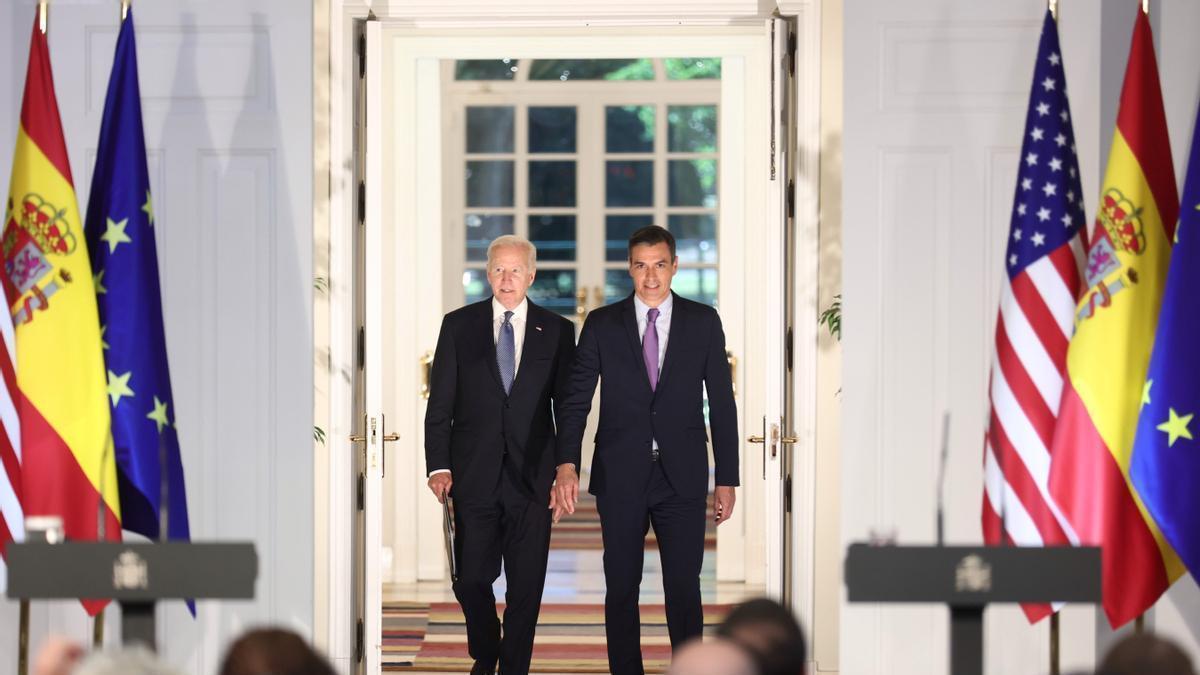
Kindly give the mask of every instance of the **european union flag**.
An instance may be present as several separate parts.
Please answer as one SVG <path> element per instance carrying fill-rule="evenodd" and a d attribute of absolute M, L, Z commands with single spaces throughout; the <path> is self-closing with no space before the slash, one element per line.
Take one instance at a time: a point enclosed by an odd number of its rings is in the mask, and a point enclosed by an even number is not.
<path fill-rule="evenodd" d="M 93 267 L 106 366 L 123 528 L 157 540 L 160 536 L 160 510 L 165 493 L 168 537 L 173 540 L 190 538 L 183 471 L 178 440 L 165 341 L 154 229 L 155 219 L 149 181 L 141 111 L 132 9 L 128 12 L 120 30 L 105 105 L 85 227 L 87 241 Z"/>
<path fill-rule="evenodd" d="M 1131 480 L 1147 509 L 1179 556 L 1194 575 L 1200 573 L 1200 444 L 1194 436 L 1199 424 L 1193 419 L 1200 409 L 1200 289 L 1200 123 L 1198 118 L 1191 150 L 1167 281 L 1150 365 L 1143 391 L 1142 404 L 1130 468 Z"/>

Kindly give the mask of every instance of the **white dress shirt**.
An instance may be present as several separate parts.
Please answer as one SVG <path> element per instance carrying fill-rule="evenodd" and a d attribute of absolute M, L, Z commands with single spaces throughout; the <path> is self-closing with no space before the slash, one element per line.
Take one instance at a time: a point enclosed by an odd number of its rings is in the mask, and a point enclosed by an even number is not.
<path fill-rule="evenodd" d="M 670 323 L 673 305 L 673 294 L 669 293 L 662 303 L 658 306 L 659 314 L 655 322 L 658 338 L 658 370 L 661 375 L 670 329 Z M 648 322 L 648 313 L 651 308 L 634 293 L 635 312 L 638 328 L 639 340 L 643 341 Z M 652 446 L 656 451 L 659 447 L 656 439 L 652 439 Z"/>
<path fill-rule="evenodd" d="M 513 311 L 513 315 L 510 320 L 514 333 L 514 379 L 520 366 L 528 307 L 528 301 L 526 297 Z M 507 310 L 494 296 L 492 300 L 493 318 L 493 340 L 494 344 L 498 343 L 500 330 L 504 320 L 504 315 Z M 439 473 L 450 473 L 450 469 L 440 469 L 429 472 L 429 477 Z"/>

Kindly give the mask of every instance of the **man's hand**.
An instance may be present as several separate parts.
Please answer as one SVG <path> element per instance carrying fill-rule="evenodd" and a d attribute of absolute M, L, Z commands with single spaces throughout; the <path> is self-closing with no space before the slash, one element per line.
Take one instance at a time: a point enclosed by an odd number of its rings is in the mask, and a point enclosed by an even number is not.
<path fill-rule="evenodd" d="M 558 467 L 555 483 L 551 491 L 551 499 L 549 508 L 554 511 L 554 522 L 557 522 L 563 513 L 574 513 L 578 497 L 578 476 L 572 463 L 564 463 Z"/>
<path fill-rule="evenodd" d="M 549 508 L 552 512 L 552 522 L 557 525 L 565 511 L 558 503 L 557 494 L 556 490 L 552 487 L 550 495 L 550 501 Z"/>
<path fill-rule="evenodd" d="M 429 477 L 428 482 L 428 486 L 438 499 L 439 503 L 445 503 L 445 500 L 452 486 L 452 476 L 450 472 L 436 473 Z"/>
<path fill-rule="evenodd" d="M 735 492 L 735 488 L 731 486 L 716 486 L 714 490 L 714 520 L 717 526 L 729 519 L 733 512 L 736 499 Z"/>

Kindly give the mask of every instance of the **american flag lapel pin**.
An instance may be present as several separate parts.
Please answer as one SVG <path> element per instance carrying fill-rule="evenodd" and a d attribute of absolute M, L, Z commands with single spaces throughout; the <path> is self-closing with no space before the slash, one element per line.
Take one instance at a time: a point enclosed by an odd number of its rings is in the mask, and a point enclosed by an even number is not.
<path fill-rule="evenodd" d="M 540 332 L 543 330 L 541 326 L 534 326 L 535 330 L 539 331 Z"/>

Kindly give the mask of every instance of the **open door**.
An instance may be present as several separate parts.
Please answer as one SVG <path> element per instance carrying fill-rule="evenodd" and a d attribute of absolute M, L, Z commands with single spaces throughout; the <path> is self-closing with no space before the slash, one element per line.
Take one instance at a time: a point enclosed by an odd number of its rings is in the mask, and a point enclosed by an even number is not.
<path fill-rule="evenodd" d="M 387 444 L 399 438 L 386 427 L 384 395 L 383 322 L 384 266 L 382 94 L 378 81 L 380 70 L 380 23 L 374 19 L 360 23 L 358 35 L 360 65 L 356 103 L 356 171 L 359 182 L 358 225 L 355 238 L 357 299 L 356 311 L 358 364 L 356 372 L 356 432 L 350 439 L 354 447 L 355 503 L 355 640 L 353 671 L 357 673 L 378 673 L 381 669 L 382 622 L 383 490 Z"/>

